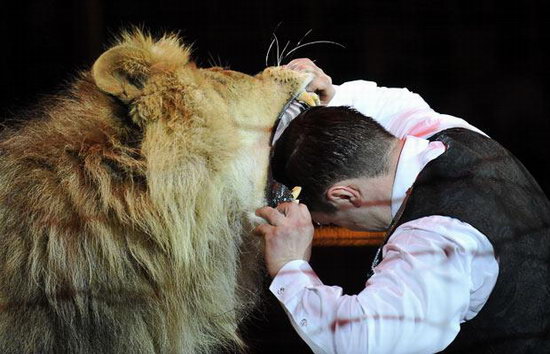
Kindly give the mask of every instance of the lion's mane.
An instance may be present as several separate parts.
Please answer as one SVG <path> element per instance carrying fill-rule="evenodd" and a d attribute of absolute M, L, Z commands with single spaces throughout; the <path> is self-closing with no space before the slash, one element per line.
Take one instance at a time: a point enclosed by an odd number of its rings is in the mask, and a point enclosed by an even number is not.
<path fill-rule="evenodd" d="M 238 350 L 242 345 L 236 327 L 252 306 L 257 288 L 256 275 L 261 267 L 259 241 L 248 234 L 253 226 L 253 210 L 265 203 L 269 141 L 274 122 L 288 101 L 304 89 L 308 77 L 282 68 L 269 68 L 254 77 L 220 68 L 199 69 L 190 59 L 190 51 L 174 34 L 155 40 L 139 31 L 123 34 L 116 44 L 100 56 L 91 69 L 82 73 L 67 90 L 50 99 L 26 122 L 2 132 L 0 139 L 0 353 L 90 352 L 137 353 L 211 352 L 222 347 Z"/>

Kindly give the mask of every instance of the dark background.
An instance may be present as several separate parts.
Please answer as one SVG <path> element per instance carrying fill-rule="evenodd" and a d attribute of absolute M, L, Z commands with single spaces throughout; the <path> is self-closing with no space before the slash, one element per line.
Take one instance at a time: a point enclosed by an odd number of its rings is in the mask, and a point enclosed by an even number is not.
<path fill-rule="evenodd" d="M 298 2 L 248 0 L 237 2 L 195 1 L 77 0 L 3 1 L 0 14 L 2 39 L 0 62 L 0 119 L 17 118 L 18 109 L 31 107 L 43 95 L 56 92 L 80 70 L 88 68 L 119 31 L 132 25 L 141 25 L 157 34 L 176 30 L 195 47 L 194 56 L 199 65 L 209 66 L 212 61 L 252 75 L 265 67 L 265 55 L 275 29 L 282 46 L 289 40 L 293 46 L 310 28 L 309 40 L 332 40 L 345 45 L 346 49 L 328 45 L 320 45 L 303 48 L 296 55 L 310 57 L 330 75 L 335 83 L 361 78 L 376 81 L 382 86 L 405 87 L 420 94 L 436 111 L 462 117 L 483 130 L 513 152 L 534 175 L 548 195 L 550 190 L 547 141 L 550 130 L 547 44 L 549 40 L 548 15 L 543 8 L 544 1 L 424 1 L 402 0 L 368 1 L 318 1 Z M 372 249 L 314 249 L 313 265 L 327 284 L 341 283 L 349 294 L 360 289 L 365 279 Z M 267 296 L 267 305 L 245 332 L 254 352 L 307 351 L 295 335 L 272 297 Z M 269 64 L 275 64 L 273 53 Z"/>

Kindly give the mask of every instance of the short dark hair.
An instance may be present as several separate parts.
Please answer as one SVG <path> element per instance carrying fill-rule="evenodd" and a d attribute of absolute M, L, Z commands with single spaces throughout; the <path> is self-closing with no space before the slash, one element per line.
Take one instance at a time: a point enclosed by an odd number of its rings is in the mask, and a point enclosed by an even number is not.
<path fill-rule="evenodd" d="M 333 213 L 336 209 L 326 199 L 326 191 L 333 184 L 341 180 L 363 176 L 368 177 L 376 177 L 388 171 L 388 156 L 395 137 L 388 132 L 377 122 L 354 109 L 346 106 L 332 107 L 317 106 L 304 111 L 292 121 L 276 143 L 271 163 L 274 179 L 288 187 L 301 186 L 302 192 L 299 198 L 310 210 Z"/>

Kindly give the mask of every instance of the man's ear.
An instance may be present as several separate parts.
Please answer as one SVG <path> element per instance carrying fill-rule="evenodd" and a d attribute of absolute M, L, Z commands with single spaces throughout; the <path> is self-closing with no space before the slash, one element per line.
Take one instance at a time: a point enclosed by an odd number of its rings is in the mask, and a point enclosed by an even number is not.
<path fill-rule="evenodd" d="M 339 209 L 344 208 L 356 207 L 360 207 L 362 198 L 360 191 L 354 186 L 336 184 L 329 188 L 326 194 L 328 200 L 332 204 Z"/>
<path fill-rule="evenodd" d="M 139 48 L 127 46 L 118 46 L 109 50 L 103 54 L 97 59 L 92 68 L 92 75 L 98 88 L 107 93 L 117 97 L 122 101 L 126 103 L 140 95 L 143 87 L 150 75 L 151 61 L 150 54 L 144 50 Z"/>

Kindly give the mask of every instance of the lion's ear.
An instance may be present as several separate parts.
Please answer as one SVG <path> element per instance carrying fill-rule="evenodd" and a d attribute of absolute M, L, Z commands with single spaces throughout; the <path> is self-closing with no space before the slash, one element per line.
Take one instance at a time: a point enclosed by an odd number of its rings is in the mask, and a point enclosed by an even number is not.
<path fill-rule="evenodd" d="M 117 46 L 104 53 L 97 59 L 92 68 L 92 75 L 96 84 L 102 91 L 115 96 L 125 102 L 128 102 L 141 94 L 142 89 L 150 74 L 151 61 L 150 54 L 146 51 L 139 48 L 127 46 Z"/>

